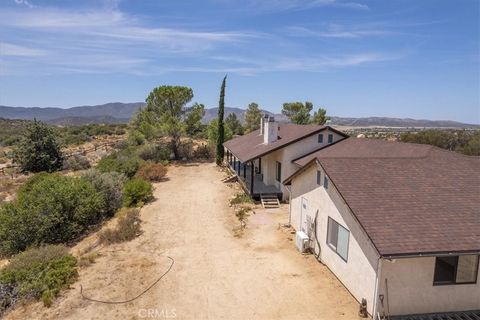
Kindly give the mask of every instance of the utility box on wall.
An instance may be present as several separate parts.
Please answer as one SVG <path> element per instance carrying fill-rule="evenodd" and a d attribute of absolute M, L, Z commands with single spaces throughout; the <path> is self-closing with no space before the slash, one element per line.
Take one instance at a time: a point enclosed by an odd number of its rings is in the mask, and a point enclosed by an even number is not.
<path fill-rule="evenodd" d="M 296 233 L 296 245 L 298 250 L 303 253 L 307 251 L 309 247 L 309 239 L 306 233 L 302 232 L 303 231 L 299 231 L 297 232 Z"/>

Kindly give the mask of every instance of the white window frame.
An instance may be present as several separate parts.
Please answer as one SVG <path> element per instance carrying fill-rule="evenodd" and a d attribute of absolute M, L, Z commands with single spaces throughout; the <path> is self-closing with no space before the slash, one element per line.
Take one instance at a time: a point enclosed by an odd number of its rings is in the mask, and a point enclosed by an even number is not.
<path fill-rule="evenodd" d="M 326 240 L 327 246 L 331 248 L 340 258 L 346 262 L 348 262 L 349 245 L 350 235 L 350 231 L 342 225 L 330 217 L 328 217 L 327 230 L 327 235 Z M 339 252 L 338 240 L 340 232 L 340 230 L 345 231 L 347 236 L 346 239 L 346 245 L 345 256 L 342 255 L 342 252 Z M 337 245 L 335 245 L 330 241 L 331 237 L 331 233 L 333 229 L 333 226 L 336 226 L 337 233 L 336 235 L 336 239 Z"/>

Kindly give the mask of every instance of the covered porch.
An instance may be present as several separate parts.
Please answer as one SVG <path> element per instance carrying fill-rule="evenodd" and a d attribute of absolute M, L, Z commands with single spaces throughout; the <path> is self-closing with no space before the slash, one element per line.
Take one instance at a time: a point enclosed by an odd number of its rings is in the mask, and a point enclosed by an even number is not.
<path fill-rule="evenodd" d="M 245 163 L 242 162 L 236 157 L 227 149 L 226 156 L 226 161 L 229 167 L 237 176 L 240 183 L 245 191 L 253 197 L 251 198 L 259 199 L 262 194 L 274 194 L 281 199 L 282 195 L 282 191 L 274 185 L 266 185 L 263 181 L 263 177 L 261 165 L 261 158 L 258 159 L 258 164 L 256 167 L 254 163 L 255 159 Z"/>

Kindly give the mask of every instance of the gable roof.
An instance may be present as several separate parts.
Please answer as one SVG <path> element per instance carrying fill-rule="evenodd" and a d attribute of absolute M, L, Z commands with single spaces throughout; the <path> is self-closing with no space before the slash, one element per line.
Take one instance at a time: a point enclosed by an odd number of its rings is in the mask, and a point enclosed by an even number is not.
<path fill-rule="evenodd" d="M 348 136 L 344 133 L 328 126 L 308 125 L 284 124 L 279 124 L 278 136 L 278 140 L 269 144 L 264 144 L 263 135 L 261 135 L 259 129 L 247 134 L 230 140 L 224 143 L 224 146 L 238 158 L 241 162 L 247 162 L 265 155 L 276 150 L 280 149 L 309 136 L 316 134 L 322 131 L 327 130 L 337 133 L 345 137 Z"/>
<path fill-rule="evenodd" d="M 466 156 L 427 145 L 382 141 L 383 140 L 349 138 L 295 162 L 305 167 L 283 182 L 288 185 L 298 174 L 316 162 L 322 167 L 343 198 L 382 256 L 449 253 L 454 252 L 480 252 L 480 157 Z"/>

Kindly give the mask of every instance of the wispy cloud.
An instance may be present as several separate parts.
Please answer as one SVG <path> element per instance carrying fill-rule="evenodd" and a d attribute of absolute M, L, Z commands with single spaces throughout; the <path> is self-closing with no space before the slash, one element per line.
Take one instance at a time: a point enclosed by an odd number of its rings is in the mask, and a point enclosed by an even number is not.
<path fill-rule="evenodd" d="M 8 56 L 29 57 L 33 57 L 44 56 L 48 53 L 44 50 L 30 48 L 13 44 L 10 43 L 0 42 L 0 56 Z"/>
<path fill-rule="evenodd" d="M 337 0 L 247 0 L 248 7 L 253 7 L 258 10 L 265 11 L 280 11 L 295 10 L 297 11 L 302 10 L 306 10 L 318 7 L 328 7 L 326 6 L 362 10 L 367 10 L 369 9 L 368 5 L 357 2 L 352 2 Z"/>
<path fill-rule="evenodd" d="M 328 28 L 325 30 L 315 30 L 301 26 L 291 26 L 286 28 L 289 35 L 295 36 L 308 37 L 335 38 L 357 38 L 377 36 L 383 36 L 395 34 L 395 32 L 382 29 L 356 29 L 352 28 L 348 29 L 336 26 Z"/>
<path fill-rule="evenodd" d="M 15 3 L 19 5 L 23 5 L 29 8 L 34 8 L 35 6 L 30 2 L 26 0 L 14 0 Z"/>
<path fill-rule="evenodd" d="M 225 72 L 250 75 L 268 72 L 294 71 L 321 72 L 334 68 L 352 67 L 399 59 L 404 56 L 385 52 L 367 52 L 352 50 L 340 54 L 331 49 L 323 52 L 304 50 L 305 43 L 298 43 L 286 37 L 284 32 L 272 33 L 244 30 L 226 30 L 178 27 L 174 25 L 148 25 L 143 17 L 128 14 L 118 9 L 118 1 L 109 0 L 100 8 L 80 11 L 63 9 L 36 7 L 31 10 L 16 10 L 8 9 L 0 11 L 0 27 L 8 32 L 1 34 L 0 55 L 4 69 L 11 73 L 100 73 L 155 74 L 171 72 Z M 287 27 L 288 32 L 297 36 L 340 38 L 358 38 L 384 35 L 387 31 L 363 28 L 345 28 L 329 24 L 324 31 L 298 26 Z M 354 4 L 335 0 L 267 0 L 272 6 L 296 9 L 319 6 Z"/>

